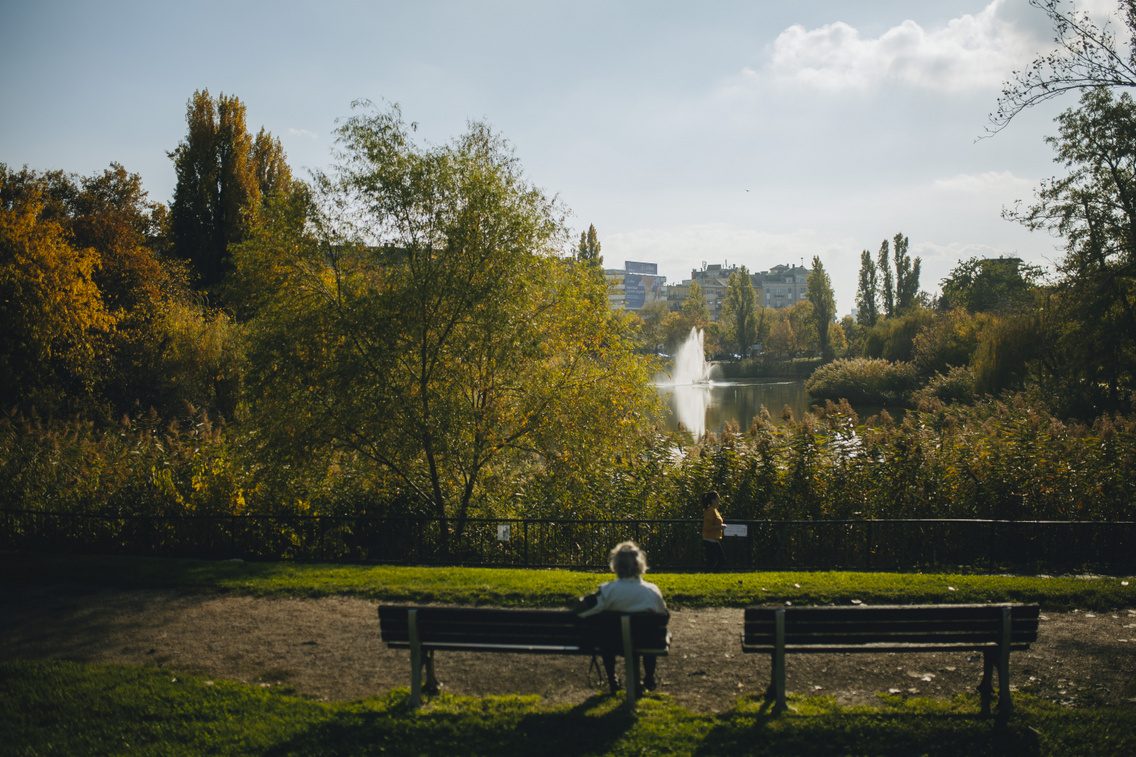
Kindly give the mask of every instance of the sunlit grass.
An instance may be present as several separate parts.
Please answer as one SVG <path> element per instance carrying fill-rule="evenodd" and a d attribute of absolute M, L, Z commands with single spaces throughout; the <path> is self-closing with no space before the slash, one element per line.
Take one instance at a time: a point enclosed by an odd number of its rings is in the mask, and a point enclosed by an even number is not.
<path fill-rule="evenodd" d="M 435 567 L 363 566 L 191 560 L 156 558 L 83 557 L 5 552 L 0 553 L 0 586 L 61 582 L 114 586 L 233 592 L 258 596 L 354 596 L 388 602 L 432 602 L 513 607 L 555 607 L 591 590 L 608 575 L 581 571 Z M 1026 576 L 953 574 L 823 572 L 750 572 L 717 574 L 683 573 L 648 574 L 648 578 L 658 584 L 671 607 L 739 607 L 756 604 L 791 602 L 799 604 L 898 603 L 1038 602 L 1048 609 L 1108 609 L 1136 605 L 1136 581 L 1131 577 Z"/>
<path fill-rule="evenodd" d="M 1136 753 L 1136 713 L 1130 710 L 1062 708 L 1019 694 L 1016 714 L 1006 723 L 974 716 L 974 701 L 884 698 L 877 707 L 843 708 L 828 698 L 792 698 L 793 712 L 772 718 L 757 700 L 741 699 L 733 709 L 719 715 L 693 714 L 664 697 L 642 700 L 635 716 L 624 715 L 618 698 L 598 695 L 578 705 L 546 705 L 539 697 L 437 697 L 419 712 L 408 707 L 407 691 L 345 703 L 315 703 L 269 689 L 213 680 L 157 669 L 50 661 L 0 663 L 0 697 L 5 703 L 5 716 L 0 719 L 0 740 L 6 753 L 17 755 L 175 754 L 246 755 L 499 755 L 503 754 L 572 755 L 870 755 L 1112 755 Z"/>

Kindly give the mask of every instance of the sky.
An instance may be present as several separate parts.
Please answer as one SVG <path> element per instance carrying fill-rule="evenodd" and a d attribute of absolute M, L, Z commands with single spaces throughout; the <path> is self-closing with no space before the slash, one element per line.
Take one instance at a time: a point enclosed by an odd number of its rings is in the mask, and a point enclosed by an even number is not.
<path fill-rule="evenodd" d="M 460 136 L 472 121 L 486 122 L 512 145 L 529 181 L 565 204 L 575 236 L 595 224 L 607 268 L 628 261 L 654 262 L 672 284 L 706 264 L 746 265 L 752 272 L 819 258 L 832 280 L 840 315 L 853 310 L 861 253 L 902 231 L 922 263 L 921 287 L 934 295 L 955 264 L 972 257 L 1015 256 L 1050 269 L 1061 256 L 1060 240 L 1002 219 L 1002 209 L 1030 201 L 1040 180 L 1062 174 L 1044 137 L 1057 133 L 1054 116 L 1077 103 L 1071 95 L 1023 113 L 994 137 L 983 138 L 1003 82 L 1053 44 L 1046 16 L 1023 0 L 719 1 L 472 0 L 219 2 L 0 0 L 0 163 L 90 176 L 117 162 L 141 176 L 152 200 L 169 203 L 176 179 L 168 154 L 185 136 L 186 103 L 198 88 L 238 96 L 246 105 L 249 130 L 265 128 L 281 140 L 296 176 L 331 167 L 336 121 L 352 115 L 352 102 L 397 103 L 425 142 L 440 144 Z M 1101 14 L 1116 7 L 1110 0 L 1081 0 L 1080 6 Z"/>

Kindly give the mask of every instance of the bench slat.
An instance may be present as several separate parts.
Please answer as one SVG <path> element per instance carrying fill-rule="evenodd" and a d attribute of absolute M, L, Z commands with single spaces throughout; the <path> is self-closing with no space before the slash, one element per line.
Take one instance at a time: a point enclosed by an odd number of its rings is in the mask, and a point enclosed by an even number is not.
<path fill-rule="evenodd" d="M 1001 605 L 939 605 L 927 606 L 787 607 L 784 622 L 786 644 L 794 648 L 852 646 L 874 642 L 899 646 L 918 644 L 927 645 L 984 646 L 1001 643 Z M 777 606 L 746 609 L 743 643 L 746 648 L 761 648 L 770 645 L 775 635 Z M 1037 639 L 1039 609 L 1036 605 L 1011 605 L 1011 645 L 1019 648 Z"/>
<path fill-rule="evenodd" d="M 443 651 L 548 654 L 591 654 L 611 652 L 630 658 L 643 654 L 663 656 L 669 652 L 668 614 L 602 614 L 583 619 L 565 610 L 519 610 L 492 608 L 419 607 L 385 605 L 378 608 L 381 638 L 391 648 L 411 649 L 412 685 L 411 701 L 416 705 L 420 703 L 418 659 L 426 665 L 429 685 L 436 685 L 433 672 L 433 651 Z M 633 690 L 629 688 L 625 706 L 633 709 L 635 700 Z M 629 670 L 634 660 L 628 659 Z"/>
<path fill-rule="evenodd" d="M 984 715 L 989 711 L 991 669 L 997 665 L 1000 685 L 999 708 L 1008 714 L 1012 710 L 1008 678 L 1009 655 L 1012 650 L 1027 650 L 1037 638 L 1041 608 L 1035 604 L 966 604 L 910 606 L 882 605 L 795 607 L 764 606 L 747 608 L 744 613 L 743 652 L 772 654 L 772 683 L 766 697 L 776 698 L 775 713 L 785 710 L 785 655 L 795 653 L 861 653 L 983 651 L 984 675 L 980 688 Z"/>

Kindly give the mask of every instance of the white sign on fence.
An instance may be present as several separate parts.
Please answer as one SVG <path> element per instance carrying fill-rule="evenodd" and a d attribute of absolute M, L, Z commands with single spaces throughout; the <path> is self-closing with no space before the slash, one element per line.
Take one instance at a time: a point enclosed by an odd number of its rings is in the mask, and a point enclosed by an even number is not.
<path fill-rule="evenodd" d="M 510 524 L 499 524 L 497 527 L 497 541 L 506 542 L 510 540 L 510 532 L 511 528 Z"/>
<path fill-rule="evenodd" d="M 723 535 L 727 537 L 746 537 L 748 534 L 748 525 L 744 524 L 725 524 Z"/>

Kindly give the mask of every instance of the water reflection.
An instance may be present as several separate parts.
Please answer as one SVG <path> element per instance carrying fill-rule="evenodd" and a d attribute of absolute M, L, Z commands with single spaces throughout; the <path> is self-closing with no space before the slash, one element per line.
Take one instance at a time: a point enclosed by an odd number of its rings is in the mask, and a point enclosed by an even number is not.
<path fill-rule="evenodd" d="M 708 430 L 720 434 L 728 421 L 735 421 L 743 431 L 749 428 L 754 418 L 760 414 L 762 406 L 766 407 L 775 421 L 780 422 L 783 408 L 788 405 L 796 418 L 800 419 L 812 404 L 802 381 L 771 381 L 767 380 L 713 381 L 707 383 L 681 384 L 667 383 L 664 377 L 655 387 L 664 399 L 667 410 L 665 421 L 666 429 L 673 432 L 680 423 L 697 438 Z"/>

